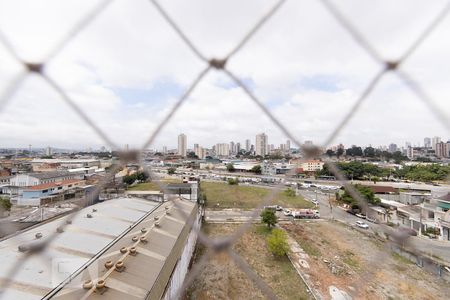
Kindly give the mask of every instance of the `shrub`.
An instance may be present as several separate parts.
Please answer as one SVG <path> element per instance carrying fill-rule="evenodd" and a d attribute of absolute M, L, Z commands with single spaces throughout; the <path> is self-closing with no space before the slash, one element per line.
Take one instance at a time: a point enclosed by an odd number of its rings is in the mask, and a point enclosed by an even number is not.
<path fill-rule="evenodd" d="M 235 179 L 229 178 L 227 181 L 229 185 L 237 185 L 238 183 L 238 179 Z"/>
<path fill-rule="evenodd" d="M 0 208 L 6 211 L 10 211 L 12 206 L 12 205 L 9 199 L 4 198 L 0 198 Z"/>
<path fill-rule="evenodd" d="M 287 242 L 287 235 L 283 230 L 276 228 L 275 228 L 267 238 L 267 242 L 269 250 L 274 256 L 280 257 L 284 256 L 288 253 L 289 249 L 289 246 Z"/>

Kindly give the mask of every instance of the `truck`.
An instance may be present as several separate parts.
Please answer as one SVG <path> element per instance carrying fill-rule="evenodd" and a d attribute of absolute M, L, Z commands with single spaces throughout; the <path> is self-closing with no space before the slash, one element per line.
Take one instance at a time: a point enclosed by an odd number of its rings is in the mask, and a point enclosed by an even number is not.
<path fill-rule="evenodd" d="M 300 209 L 292 212 L 292 216 L 295 218 L 306 219 L 316 219 L 320 218 L 320 214 L 318 210 L 310 209 Z"/>

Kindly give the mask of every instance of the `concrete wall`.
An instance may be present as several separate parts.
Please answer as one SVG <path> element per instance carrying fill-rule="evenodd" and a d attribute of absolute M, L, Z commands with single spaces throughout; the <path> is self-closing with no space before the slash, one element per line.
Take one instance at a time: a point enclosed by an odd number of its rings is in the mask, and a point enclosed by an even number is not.
<path fill-rule="evenodd" d="M 169 283 L 167 287 L 164 296 L 161 298 L 164 300 L 168 300 L 175 299 L 176 294 L 181 287 L 183 283 L 188 270 L 191 259 L 195 249 L 198 233 L 200 229 L 201 225 L 201 213 L 200 209 L 199 209 L 191 231 L 189 235 L 181 256 L 176 266 Z"/>
<path fill-rule="evenodd" d="M 393 245 L 392 244 L 391 250 L 414 263 L 426 271 L 432 274 L 445 280 L 450 283 L 450 266 L 446 266 L 430 258 L 422 256 L 422 255 L 410 252 Z"/>

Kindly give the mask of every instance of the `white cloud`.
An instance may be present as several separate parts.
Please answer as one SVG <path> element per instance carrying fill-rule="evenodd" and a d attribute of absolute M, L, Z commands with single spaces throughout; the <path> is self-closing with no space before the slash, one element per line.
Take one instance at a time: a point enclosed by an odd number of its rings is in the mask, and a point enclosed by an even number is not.
<path fill-rule="evenodd" d="M 65 49 L 47 66 L 46 72 L 59 83 L 84 111 L 118 144 L 141 145 L 179 97 L 181 92 L 205 66 L 181 40 L 148 1 L 114 1 L 97 19 L 66 45 Z M 228 63 L 229 68 L 250 84 L 253 91 L 298 138 L 322 142 L 340 121 L 369 81 L 381 67 L 351 37 L 333 18 L 318 1 L 289 1 Z M 197 142 L 206 146 L 221 142 L 253 140 L 256 133 L 264 131 L 269 134 L 270 143 L 279 144 L 287 139 L 252 102 L 222 74 L 214 71 L 207 76 L 155 141 L 155 147 L 175 146 L 177 133 L 186 132 L 190 146 Z M 104 144 L 42 80 L 30 77 L 0 116 L 0 147 L 23 146 L 27 145 L 65 147 L 98 147 Z M 438 135 L 449 139 L 448 133 L 424 105 L 391 75 L 385 78 L 335 141 L 350 144 L 384 144 L 422 141 L 423 137 Z M 206 57 L 221 57 L 230 51 L 274 1 L 173 1 L 160 2 Z M 0 27 L 26 61 L 36 61 L 45 56 L 73 25 L 97 3 L 90 1 L 51 1 L 39 2 L 22 0 L 0 4 Z M 394 59 L 400 56 L 443 7 L 445 1 L 379 1 L 369 3 L 354 0 L 335 2 L 384 57 Z M 403 67 L 418 79 L 441 108 L 450 116 L 450 89 L 445 79 L 450 78 L 449 41 L 450 16 L 440 26 L 408 60 Z M 0 90 L 4 90 L 9 80 L 21 69 L 0 45 Z M 120 89 L 139 92 L 142 99 L 136 100 L 133 93 L 119 93 Z M 161 82 L 170 82 L 167 88 Z"/>

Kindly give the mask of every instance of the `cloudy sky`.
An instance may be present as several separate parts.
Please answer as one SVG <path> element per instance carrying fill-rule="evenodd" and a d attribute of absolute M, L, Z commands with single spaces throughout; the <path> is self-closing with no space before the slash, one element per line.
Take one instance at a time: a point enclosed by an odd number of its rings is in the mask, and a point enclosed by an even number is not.
<path fill-rule="evenodd" d="M 140 147 L 193 80 L 205 67 L 205 63 L 197 58 L 161 16 L 152 4 L 147 0 L 117 1 L 107 7 L 95 20 L 68 43 L 46 66 L 45 72 L 58 83 L 87 115 L 119 146 Z M 323 142 L 343 118 L 368 83 L 382 67 L 367 54 L 335 20 L 319 1 L 288 0 L 279 10 L 228 63 L 227 67 L 244 81 L 252 91 L 300 141 L 309 140 L 319 143 Z M 188 148 L 197 143 L 207 147 L 219 142 L 244 142 L 248 137 L 254 142 L 256 133 L 265 132 L 269 135 L 269 143 L 280 144 L 287 138 L 225 74 L 212 70 L 200 83 L 189 98 L 159 134 L 151 148 L 174 147 L 181 131 L 188 136 Z M 61 98 L 41 77 L 30 74 L 0 113 L 0 147 L 54 146 L 82 149 L 108 146 Z M 394 142 L 402 146 L 407 141 L 414 144 L 423 143 L 423 137 L 436 135 L 448 140 L 450 134 L 425 105 L 393 74 L 388 74 L 331 144 L 385 145 Z M 167 0 L 160 3 L 207 58 L 224 57 L 276 1 L 226 1 L 198 0 L 185 1 Z M 91 0 L 61 1 L 2 1 L 0 5 L 0 29 L 24 61 L 39 62 L 59 43 L 73 26 L 99 3 Z M 334 1 L 340 9 L 385 58 L 394 60 L 402 55 L 445 5 L 446 1 L 347 1 Z M 449 15 L 401 67 L 418 80 L 444 113 L 450 116 L 450 17 Z M 0 94 L 23 69 L 0 43 Z"/>

